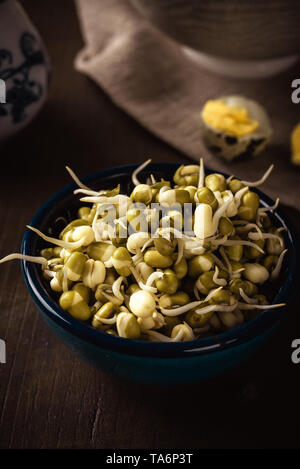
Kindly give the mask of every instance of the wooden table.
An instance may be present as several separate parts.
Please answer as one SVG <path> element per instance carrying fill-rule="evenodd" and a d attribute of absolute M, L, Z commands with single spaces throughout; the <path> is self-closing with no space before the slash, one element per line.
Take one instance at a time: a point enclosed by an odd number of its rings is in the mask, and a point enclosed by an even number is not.
<path fill-rule="evenodd" d="M 122 382 L 98 372 L 78 359 L 60 343 L 43 321 L 29 296 L 22 279 L 18 261 L 1 266 L 0 285 L 0 337 L 7 343 L 7 364 L 0 364 L 0 448 L 192 448 L 299 447 L 299 423 L 300 367 L 291 362 L 291 341 L 300 336 L 300 323 L 297 300 L 300 301 L 299 291 L 293 301 L 279 331 L 248 361 L 224 376 L 202 384 L 175 388 L 150 387 Z M 24 5 L 43 36 L 52 59 L 53 73 L 49 99 L 39 117 L 23 132 L 5 144 L 1 151 L 1 206 L 0 255 L 18 251 L 25 226 L 43 202 L 52 194 L 70 181 L 63 167 L 68 162 L 80 176 L 84 176 L 99 169 L 125 163 L 143 161 L 151 155 L 154 161 L 175 161 L 188 163 L 186 158 L 154 137 L 112 104 L 110 100 L 95 84 L 73 70 L 73 59 L 82 44 L 73 2 L 68 0 L 47 2 L 25 0 Z M 287 210 L 300 231 L 299 212 Z"/>

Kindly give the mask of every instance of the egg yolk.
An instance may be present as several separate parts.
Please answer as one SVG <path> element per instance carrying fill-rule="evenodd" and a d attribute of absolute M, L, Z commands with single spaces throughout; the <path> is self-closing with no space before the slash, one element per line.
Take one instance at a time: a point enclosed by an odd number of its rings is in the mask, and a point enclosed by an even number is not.
<path fill-rule="evenodd" d="M 291 135 L 291 140 L 292 158 L 292 162 L 296 164 L 300 164 L 300 123 L 298 123 L 294 129 Z"/>
<path fill-rule="evenodd" d="M 243 108 L 229 106 L 221 100 L 208 100 L 205 105 L 202 112 L 202 118 L 211 127 L 235 136 L 240 137 L 253 133 L 258 128 L 259 124 L 258 122 L 253 120 L 249 115 L 247 110 Z"/>

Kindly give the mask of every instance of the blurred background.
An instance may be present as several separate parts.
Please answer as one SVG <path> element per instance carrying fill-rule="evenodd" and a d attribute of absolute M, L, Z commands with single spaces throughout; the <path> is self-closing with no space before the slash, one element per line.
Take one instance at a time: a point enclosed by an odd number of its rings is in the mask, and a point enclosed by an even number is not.
<path fill-rule="evenodd" d="M 32 0 L 22 0 L 21 4 L 32 22 L 24 29 L 20 21 L 15 29 L 0 16 L 0 49 L 5 50 L 18 32 L 14 55 L 18 63 L 26 64 L 18 73 L 15 94 L 22 87 L 21 99 L 13 95 L 15 105 L 13 117 L 22 130 L 5 130 L 11 137 L 0 142 L 2 161 L 0 196 L 1 221 L 0 242 L 1 256 L 19 250 L 25 226 L 45 200 L 70 181 L 64 168 L 67 163 L 82 177 L 96 171 L 121 164 L 142 162 L 150 156 L 155 161 L 189 163 L 203 155 L 210 167 L 255 179 L 275 160 L 277 175 L 274 182 L 263 187 L 271 197 L 282 192 L 286 211 L 299 230 L 299 169 L 290 163 L 290 134 L 299 117 L 299 107 L 291 102 L 291 81 L 300 75 L 298 59 L 299 29 L 299 2 L 272 2 L 274 18 L 268 18 L 263 9 L 264 2 L 253 2 L 254 10 L 248 8 L 244 18 L 248 28 L 239 44 L 234 39 L 234 34 L 240 34 L 239 17 L 234 17 L 228 42 L 220 40 L 227 26 L 220 9 L 224 3 L 235 11 L 239 2 L 191 2 L 197 10 L 189 14 L 195 21 L 188 37 L 182 1 L 97 2 L 104 10 L 93 17 L 84 5 L 96 6 L 94 1 L 77 2 L 82 13 L 80 24 L 73 0 L 39 2 Z M 1 272 L 0 293 L 0 337 L 7 342 L 7 363 L 0 366 L 0 448 L 134 448 L 299 447 L 297 432 L 299 384 L 297 366 L 292 364 L 290 344 L 300 331 L 297 309 L 299 294 L 290 303 L 290 313 L 281 328 L 251 360 L 226 375 L 200 385 L 166 390 L 119 382 L 98 372 L 79 360 L 57 340 L 39 317 L 23 283 L 18 263 L 8 263 Z M 196 117 L 206 99 L 237 92 L 258 100 L 267 108 L 274 130 L 274 141 L 260 157 L 230 164 L 220 160 L 203 146 Z M 234 66 L 227 60 L 240 60 L 243 50 L 246 71 L 250 60 L 264 61 L 272 58 L 273 73 L 286 69 L 282 74 L 257 81 L 228 77 L 228 71 Z M 120 62 L 116 53 L 119 37 L 114 35 L 117 29 L 129 43 L 130 57 L 125 54 Z M 178 69 L 182 54 L 178 47 L 193 48 L 193 58 L 186 58 L 188 65 Z M 165 31 L 170 35 L 147 61 L 143 52 L 160 41 Z M 135 78 L 140 70 L 144 85 L 137 91 L 131 79 L 133 69 Z M 2 68 L 11 69 L 10 56 L 1 52 Z M 154 37 L 149 34 L 148 18 L 156 25 Z M 280 27 L 275 36 L 272 27 L 278 14 Z M 128 59 L 136 68 L 116 66 Z M 131 39 L 141 40 L 144 48 L 136 49 Z M 106 34 L 97 42 L 97 28 Z M 212 72 L 221 66 L 226 76 Z M 215 55 L 227 61 L 215 64 Z M 129 88 L 119 87 L 119 83 L 130 83 Z M 109 49 L 103 38 L 112 39 Z M 200 36 L 197 20 L 203 22 Z M 4 120 L 0 121 L 0 130 L 4 133 Z M 182 42 L 180 46 L 174 42 L 174 36 Z M 134 31 L 133 35 L 126 36 L 126 31 Z M 170 50 L 172 61 L 166 61 Z M 3 9 L 8 0 L 0 3 Z"/>

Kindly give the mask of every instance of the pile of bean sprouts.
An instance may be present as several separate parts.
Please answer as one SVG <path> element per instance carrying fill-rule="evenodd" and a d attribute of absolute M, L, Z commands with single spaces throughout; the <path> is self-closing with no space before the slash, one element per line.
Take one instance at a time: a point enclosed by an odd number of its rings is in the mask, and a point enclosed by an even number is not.
<path fill-rule="evenodd" d="M 0 263 L 14 259 L 22 259 L 40 264 L 43 277 L 49 284 L 61 307 L 77 319 L 86 322 L 100 331 L 124 338 L 166 342 L 193 340 L 217 334 L 247 322 L 264 310 L 283 306 L 283 304 L 272 304 L 272 299 L 266 296 L 267 287 L 279 277 L 286 252 L 282 227 L 274 226 L 268 213 L 277 209 L 279 198 L 273 206 L 261 207 L 256 194 L 251 189 L 263 184 L 273 169 L 272 164 L 260 180 L 253 182 L 240 180 L 231 176 L 227 179 L 219 173 L 206 175 L 202 158 L 199 165 L 180 166 L 171 181 L 157 180 L 154 173 L 142 184 L 138 176 L 152 160 L 147 160 L 132 173 L 133 190 L 130 195 L 120 193 L 120 186 L 106 190 L 93 190 L 83 184 L 68 166 L 68 171 L 78 187 L 74 192 L 83 204 L 78 211 L 78 216 L 67 225 L 56 239 L 32 226 L 27 226 L 50 245 L 35 256 L 11 254 L 3 258 Z M 132 228 L 137 208 L 146 221 L 146 228 L 129 233 L 128 226 Z M 184 218 L 189 216 L 192 229 L 187 233 L 182 229 Z M 110 208 L 114 208 L 113 228 L 105 219 Z M 190 215 L 181 215 L 185 203 L 191 206 Z M 154 232 L 150 222 L 155 215 L 158 222 Z M 165 209 L 163 216 L 153 203 L 162 205 Z M 125 237 L 120 236 L 120 230 L 128 230 Z"/>

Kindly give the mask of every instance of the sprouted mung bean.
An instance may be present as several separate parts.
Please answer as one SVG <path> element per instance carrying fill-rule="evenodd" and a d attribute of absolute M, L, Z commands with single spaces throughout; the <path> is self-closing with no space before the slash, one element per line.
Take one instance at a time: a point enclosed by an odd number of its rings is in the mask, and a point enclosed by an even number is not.
<path fill-rule="evenodd" d="M 258 195 L 250 189 L 263 183 L 273 169 L 273 164 L 259 181 L 252 182 L 244 181 L 214 173 L 206 176 L 202 158 L 199 165 L 179 166 L 173 177 L 173 181 L 157 180 L 153 174 L 145 183 L 140 183 L 138 175 L 152 160 L 147 161 L 133 172 L 132 181 L 135 187 L 129 196 L 120 193 L 120 186 L 107 190 L 92 190 L 83 184 L 70 168 L 66 169 L 79 187 L 73 193 L 81 195 L 80 201 L 86 203 L 78 209 L 78 218 L 67 224 L 57 239 L 44 234 L 32 226 L 27 227 L 51 244 L 34 257 L 17 254 L 11 254 L 3 258 L 0 263 L 13 259 L 23 259 L 41 264 L 42 275 L 53 291 L 59 293 L 59 306 L 76 319 L 87 322 L 96 329 L 119 337 L 152 341 L 173 342 L 192 340 L 234 328 L 253 318 L 261 310 L 280 307 L 284 304 L 270 304 L 265 294 L 265 286 L 278 279 L 286 251 L 282 232 L 285 228 L 273 226 L 267 212 L 275 209 L 277 205 L 261 208 Z"/>

